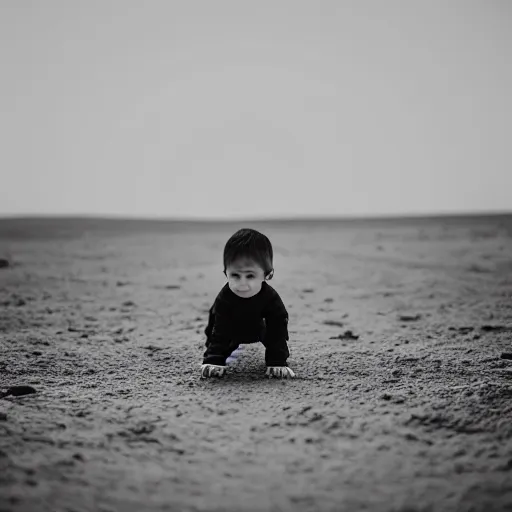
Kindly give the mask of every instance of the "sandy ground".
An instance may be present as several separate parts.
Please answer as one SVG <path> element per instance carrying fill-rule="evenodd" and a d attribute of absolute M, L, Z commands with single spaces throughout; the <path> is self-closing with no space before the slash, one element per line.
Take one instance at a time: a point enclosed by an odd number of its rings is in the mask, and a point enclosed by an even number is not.
<path fill-rule="evenodd" d="M 20 384 L 34 386 L 36 394 L 0 398 L 0 510 L 17 512 L 74 511 L 374 511 L 383 512 L 512 511 L 512 361 L 500 356 L 512 350 L 512 216 L 378 222 L 181 225 L 169 223 L 70 221 L 0 221 L 0 254 L 12 263 L 0 271 L 0 389 Z M 208 308 L 222 285 L 222 249 L 229 235 L 244 225 L 263 230 L 274 244 L 276 274 L 271 284 L 278 290 L 290 313 L 290 365 L 299 376 L 293 381 L 266 380 L 262 345 L 246 346 L 223 380 L 199 380 Z"/>

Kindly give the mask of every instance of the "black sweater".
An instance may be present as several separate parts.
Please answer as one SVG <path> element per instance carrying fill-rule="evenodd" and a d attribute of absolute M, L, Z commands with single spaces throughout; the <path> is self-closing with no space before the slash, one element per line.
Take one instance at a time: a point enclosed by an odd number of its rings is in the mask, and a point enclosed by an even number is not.
<path fill-rule="evenodd" d="M 203 364 L 225 365 L 227 358 L 240 343 L 252 343 L 260 341 L 266 346 L 265 359 L 267 366 L 285 366 L 289 353 L 287 342 L 289 338 L 288 333 L 288 313 L 279 295 L 267 282 L 263 282 L 260 292 L 251 298 L 241 298 L 231 291 L 227 283 L 220 291 L 209 311 L 209 322 L 205 330 L 207 350 L 204 354 Z"/>

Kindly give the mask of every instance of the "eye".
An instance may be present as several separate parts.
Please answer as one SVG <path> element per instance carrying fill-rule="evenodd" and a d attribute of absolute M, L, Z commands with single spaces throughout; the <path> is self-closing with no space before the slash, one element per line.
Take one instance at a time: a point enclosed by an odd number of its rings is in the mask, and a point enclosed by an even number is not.
<path fill-rule="evenodd" d="M 239 274 L 231 274 L 231 277 L 237 279 L 239 278 Z"/>
<path fill-rule="evenodd" d="M 250 274 L 246 277 L 249 279 L 254 279 L 255 276 L 251 274 Z"/>

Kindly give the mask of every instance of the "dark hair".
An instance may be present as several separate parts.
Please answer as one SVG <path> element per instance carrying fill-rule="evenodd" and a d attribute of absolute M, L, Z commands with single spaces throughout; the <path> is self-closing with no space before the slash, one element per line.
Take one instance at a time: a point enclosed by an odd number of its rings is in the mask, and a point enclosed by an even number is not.
<path fill-rule="evenodd" d="M 263 234 L 255 230 L 247 228 L 242 228 L 232 235 L 225 245 L 223 257 L 224 267 L 225 274 L 227 266 L 239 259 L 246 258 L 251 260 L 258 264 L 264 271 L 266 278 L 270 280 L 273 276 L 273 250 L 270 240 Z"/>

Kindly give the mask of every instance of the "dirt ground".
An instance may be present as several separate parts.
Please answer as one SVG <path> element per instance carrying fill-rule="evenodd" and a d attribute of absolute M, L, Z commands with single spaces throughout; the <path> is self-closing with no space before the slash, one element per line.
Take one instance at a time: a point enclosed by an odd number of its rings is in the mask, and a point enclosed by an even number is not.
<path fill-rule="evenodd" d="M 16 385 L 31 385 L 37 393 L 0 399 L 0 512 L 264 511 L 487 512 L 512 510 L 512 360 L 505 358 L 512 350 L 512 216 L 476 217 L 382 221 L 204 224 L 78 220 L 0 220 L 0 253 L 11 265 L 0 269 L 0 390 Z M 246 345 L 223 380 L 199 380 L 208 309 L 223 283 L 222 251 L 227 238 L 240 226 L 261 229 L 274 243 L 275 278 L 270 282 L 280 294 L 290 314 L 290 365 L 297 374 L 296 380 L 266 380 L 263 345 Z"/>

